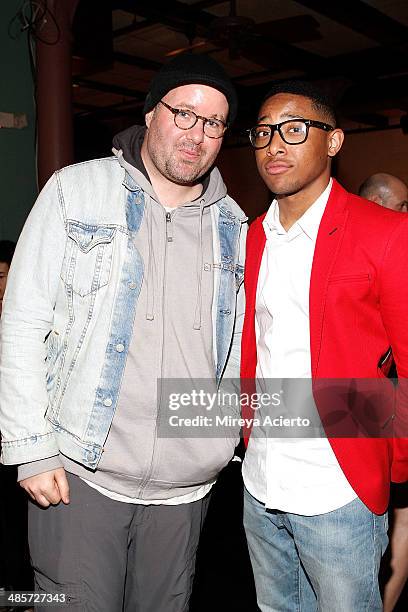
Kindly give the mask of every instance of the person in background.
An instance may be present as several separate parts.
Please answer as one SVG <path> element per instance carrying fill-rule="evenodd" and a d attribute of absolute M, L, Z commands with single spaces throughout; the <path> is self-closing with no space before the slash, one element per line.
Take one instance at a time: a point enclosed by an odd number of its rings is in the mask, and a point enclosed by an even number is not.
<path fill-rule="evenodd" d="M 6 287 L 9 270 L 14 252 L 15 248 L 15 243 L 11 241 L 7 240 L 1 240 L 0 243 L 0 316 L 1 316 L 3 300 L 4 295 Z"/>
<path fill-rule="evenodd" d="M 346 420 L 325 436 L 315 437 L 313 432 L 279 438 L 276 429 L 268 436 L 262 429 L 250 437 L 243 467 L 245 489 L 244 522 L 261 612 L 298 610 L 327 612 L 382 611 L 378 575 L 381 558 L 387 546 L 387 512 L 390 478 L 398 482 L 408 481 L 408 449 L 405 441 L 408 397 L 408 327 L 405 322 L 408 306 L 408 256 L 408 216 L 394 213 L 347 192 L 331 175 L 331 162 L 341 149 L 344 134 L 336 125 L 335 111 L 329 98 L 315 85 L 301 81 L 277 83 L 262 101 L 256 125 L 249 131 L 259 173 L 275 198 L 267 213 L 252 223 L 248 236 L 245 273 L 246 310 L 242 340 L 241 379 L 278 380 L 305 379 L 305 387 L 334 384 L 346 389 L 336 405 L 334 392 L 328 394 L 328 417 L 335 417 L 337 405 Z M 389 402 L 384 419 L 393 424 L 388 437 L 383 434 L 381 417 L 378 437 L 364 435 L 355 428 L 356 379 L 366 380 L 381 391 L 379 406 L 393 384 L 383 376 L 383 361 L 391 346 L 401 378 L 397 403 Z M 326 420 L 322 397 L 315 401 L 326 432 L 331 420 Z"/>
<path fill-rule="evenodd" d="M 2 461 L 19 465 L 19 482 L 31 497 L 29 505 L 29 539 L 37 590 L 70 597 L 70 610 L 104 612 L 140 610 L 144 612 L 182 612 L 188 608 L 195 568 L 196 551 L 212 487 L 220 471 L 233 457 L 236 439 L 159 436 L 159 419 L 167 406 L 163 380 L 207 380 L 217 386 L 223 377 L 239 378 L 240 343 L 243 311 L 242 289 L 247 216 L 230 197 L 215 163 L 226 130 L 237 113 L 236 91 L 223 68 L 209 56 L 186 54 L 164 65 L 153 79 L 144 106 L 145 126 L 134 126 L 114 137 L 113 157 L 81 163 L 56 172 L 41 193 L 22 231 L 11 270 L 1 329 L 0 390 L 0 422 L 3 435 Z"/>
<path fill-rule="evenodd" d="M 31 590 L 33 586 L 33 576 L 29 561 L 27 538 L 27 500 L 21 489 L 17 485 L 17 469 L 12 466 L 4 466 L 0 464 L 0 591 L 15 590 Z M 15 243 L 8 240 L 0 240 L 0 316 L 1 316 L 3 300 L 9 271 L 15 248 Z M 4 608 L 6 612 L 15 608 L 11 605 Z M 31 608 L 25 612 L 32 612 Z"/>
<path fill-rule="evenodd" d="M 391 209 L 401 212 L 408 212 L 408 186 L 402 180 L 395 176 L 387 173 L 377 173 L 368 177 L 360 186 L 358 193 L 363 198 L 373 201 L 382 206 Z"/>
<path fill-rule="evenodd" d="M 407 484 L 394 484 L 391 489 L 390 509 L 392 513 L 390 525 L 390 555 L 389 564 L 384 565 L 383 570 L 386 581 L 384 589 L 384 612 L 392 612 L 397 603 L 407 581 L 408 575 L 408 488 Z M 368 177 L 359 188 L 359 195 L 380 205 L 401 212 L 408 212 L 408 186 L 399 178 L 387 173 L 377 173 Z M 386 574 L 390 568 L 391 574 L 388 580 Z"/>

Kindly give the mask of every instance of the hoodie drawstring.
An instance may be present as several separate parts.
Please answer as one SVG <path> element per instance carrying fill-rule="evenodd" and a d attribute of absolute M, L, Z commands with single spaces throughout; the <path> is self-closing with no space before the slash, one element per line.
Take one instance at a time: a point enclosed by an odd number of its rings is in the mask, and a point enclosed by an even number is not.
<path fill-rule="evenodd" d="M 205 200 L 201 198 L 200 202 L 199 223 L 198 238 L 197 255 L 197 299 L 196 303 L 193 330 L 201 330 L 202 308 L 202 284 L 203 262 L 203 213 Z"/>
<path fill-rule="evenodd" d="M 147 296 L 146 315 L 146 319 L 150 321 L 154 319 L 154 290 L 153 267 L 153 259 L 152 218 L 152 204 L 149 197 L 146 208 L 146 221 L 148 233 L 148 270 L 146 282 L 147 286 Z"/>

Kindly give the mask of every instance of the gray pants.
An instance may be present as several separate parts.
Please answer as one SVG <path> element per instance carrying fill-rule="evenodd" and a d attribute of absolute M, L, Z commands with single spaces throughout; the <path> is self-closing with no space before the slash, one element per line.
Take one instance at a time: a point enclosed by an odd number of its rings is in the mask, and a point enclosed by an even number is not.
<path fill-rule="evenodd" d="M 30 501 L 29 508 L 29 541 L 31 558 L 35 574 L 36 591 L 48 593 L 65 593 L 70 600 L 69 605 L 50 607 L 36 606 L 36 612 L 180 612 L 188 610 L 194 574 L 196 554 L 199 538 L 208 505 L 209 496 L 195 502 L 173 506 L 148 506 L 128 504 L 112 500 L 95 490 L 72 474 L 67 474 L 70 487 L 70 503 L 42 508 Z"/>

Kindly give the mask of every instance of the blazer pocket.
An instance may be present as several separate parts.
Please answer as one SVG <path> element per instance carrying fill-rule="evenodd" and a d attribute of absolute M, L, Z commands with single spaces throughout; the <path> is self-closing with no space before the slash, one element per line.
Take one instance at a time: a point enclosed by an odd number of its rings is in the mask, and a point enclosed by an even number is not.
<path fill-rule="evenodd" d="M 340 275 L 336 275 L 332 276 L 329 280 L 329 284 L 353 282 L 362 282 L 370 280 L 370 274 L 366 273 L 362 273 L 360 274 Z"/>

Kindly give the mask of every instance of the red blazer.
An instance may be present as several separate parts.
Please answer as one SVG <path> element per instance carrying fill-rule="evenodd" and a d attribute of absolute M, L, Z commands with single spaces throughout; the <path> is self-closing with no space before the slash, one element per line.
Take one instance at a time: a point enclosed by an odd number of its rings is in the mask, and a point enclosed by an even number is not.
<path fill-rule="evenodd" d="M 396 213 L 347 192 L 334 179 L 332 190 L 319 229 L 312 266 L 309 299 L 311 366 L 312 378 L 377 378 L 383 375 L 378 366 L 381 357 L 392 347 L 399 377 L 398 412 L 408 432 L 408 392 L 406 387 L 408 380 L 408 214 Z M 380 514 L 387 510 L 390 478 L 398 483 L 408 479 L 408 441 L 404 439 L 368 438 L 330 438 L 331 445 L 344 473 L 361 500 L 374 512 Z M 255 332 L 255 303 L 259 271 L 266 239 L 262 224 L 264 214 L 251 225 L 248 236 L 245 275 L 246 309 L 242 341 L 241 377 L 255 379 L 257 356 Z"/>

